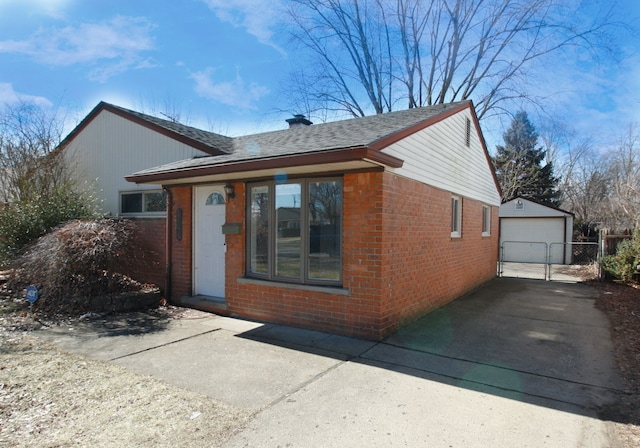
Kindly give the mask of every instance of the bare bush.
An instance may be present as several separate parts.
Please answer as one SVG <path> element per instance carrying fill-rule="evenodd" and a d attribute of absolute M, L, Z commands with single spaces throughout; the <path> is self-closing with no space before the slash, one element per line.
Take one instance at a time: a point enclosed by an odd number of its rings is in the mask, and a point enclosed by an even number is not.
<path fill-rule="evenodd" d="M 135 242 L 136 225 L 131 220 L 107 218 L 94 221 L 71 221 L 40 238 L 16 261 L 16 269 L 8 284 L 11 290 L 17 292 L 22 291 L 27 285 L 32 284 L 38 288 L 39 294 L 37 309 L 50 312 L 79 312 L 94 311 L 97 305 L 87 298 L 101 297 L 144 289 L 145 285 L 140 284 L 127 275 L 134 270 L 137 263 L 143 262 L 147 255 L 146 251 Z"/>

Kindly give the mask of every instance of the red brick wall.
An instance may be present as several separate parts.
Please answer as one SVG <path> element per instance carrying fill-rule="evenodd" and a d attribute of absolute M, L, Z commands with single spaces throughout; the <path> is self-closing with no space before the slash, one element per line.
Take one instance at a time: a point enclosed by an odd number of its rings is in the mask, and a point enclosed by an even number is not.
<path fill-rule="evenodd" d="M 235 198 L 228 199 L 226 206 L 226 223 L 237 223 L 241 225 L 241 234 L 235 235 L 226 235 L 227 252 L 225 262 L 225 294 L 229 303 L 233 303 L 232 309 L 240 314 L 242 313 L 241 304 L 242 297 L 244 290 L 241 286 L 237 284 L 237 278 L 243 276 L 246 257 L 245 244 L 246 246 L 246 237 L 245 233 L 246 227 L 245 217 L 246 215 L 245 206 L 246 200 L 244 183 L 234 183 L 235 193 Z M 231 297 L 232 302 L 229 302 L 229 297 Z"/>
<path fill-rule="evenodd" d="M 380 324 L 379 301 L 379 270 L 382 262 L 379 258 L 382 232 L 381 219 L 382 196 L 379 188 L 383 173 L 363 173 L 344 176 L 343 284 L 351 291 L 349 295 L 331 293 L 331 288 L 326 288 L 322 291 L 313 291 L 296 287 L 284 287 L 275 282 L 271 284 L 238 282 L 238 278 L 245 276 L 245 250 L 246 240 L 245 191 L 243 183 L 234 183 L 236 196 L 228 201 L 226 211 L 226 223 L 241 223 L 243 231 L 242 235 L 226 235 L 226 299 L 229 305 L 229 313 L 251 318 L 362 337 L 378 338 L 377 329 Z"/>
<path fill-rule="evenodd" d="M 170 243 L 172 258 L 170 267 L 171 273 L 171 303 L 179 304 L 181 297 L 192 295 L 192 257 L 191 253 L 192 245 L 192 188 L 188 186 L 170 188 L 172 196 L 171 202 L 173 203 L 171 215 L 172 223 L 171 222 L 172 232 Z M 182 222 L 180 227 L 177 221 L 178 213 L 178 209 L 182 209 Z M 179 234 L 181 234 L 181 240 L 176 239 Z"/>
<path fill-rule="evenodd" d="M 450 235 L 450 193 L 384 172 L 352 173 L 344 176 L 343 259 L 343 287 L 349 291 L 348 295 L 332 293 L 330 287 L 319 291 L 297 286 L 286 287 L 276 283 L 245 281 L 245 194 L 244 183 L 235 183 L 236 197 L 227 202 L 226 223 L 241 223 L 242 235 L 226 235 L 226 300 L 229 305 L 229 313 L 251 318 L 372 339 L 380 339 L 407 322 L 454 299 L 495 276 L 498 250 L 498 209 L 493 207 L 491 237 L 481 237 L 482 203 L 463 198 L 462 238 L 452 239 Z M 191 189 L 186 186 L 174 190 L 174 210 L 183 207 L 183 241 L 173 246 L 173 298 L 191 294 Z"/>
<path fill-rule="evenodd" d="M 382 273 L 382 312 L 386 319 L 381 334 L 389 333 L 402 325 L 443 305 L 495 277 L 498 252 L 498 207 L 492 207 L 490 237 L 482 237 L 482 213 L 483 203 L 462 197 L 462 238 L 451 238 L 451 193 L 434 188 L 408 179 L 385 173 L 383 224 L 386 229 L 383 250 L 386 255 Z"/>
<path fill-rule="evenodd" d="M 166 233 L 166 218 L 131 218 L 135 223 L 137 227 L 136 239 L 141 246 L 144 252 L 144 257 L 138 265 L 132 277 L 139 281 L 147 283 L 152 283 L 163 289 L 165 288 L 165 273 L 166 253 L 165 249 Z"/>

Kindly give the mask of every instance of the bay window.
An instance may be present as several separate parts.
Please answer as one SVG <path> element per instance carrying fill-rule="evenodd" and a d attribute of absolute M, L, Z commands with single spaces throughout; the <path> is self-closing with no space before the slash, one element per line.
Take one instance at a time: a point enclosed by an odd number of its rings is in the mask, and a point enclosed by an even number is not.
<path fill-rule="evenodd" d="M 282 183 L 271 181 L 248 185 L 247 221 L 248 225 L 247 240 L 247 276 L 291 282 L 311 284 L 341 284 L 342 262 L 342 180 L 337 178 L 329 179 L 316 179 L 294 180 Z"/>

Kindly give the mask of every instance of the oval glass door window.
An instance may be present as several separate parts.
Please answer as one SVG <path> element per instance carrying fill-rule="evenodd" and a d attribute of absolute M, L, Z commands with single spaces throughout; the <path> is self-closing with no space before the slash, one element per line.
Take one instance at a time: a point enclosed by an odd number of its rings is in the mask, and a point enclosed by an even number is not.
<path fill-rule="evenodd" d="M 208 196 L 206 200 L 205 205 L 214 205 L 225 204 L 225 200 L 222 194 L 218 192 L 213 192 Z"/>

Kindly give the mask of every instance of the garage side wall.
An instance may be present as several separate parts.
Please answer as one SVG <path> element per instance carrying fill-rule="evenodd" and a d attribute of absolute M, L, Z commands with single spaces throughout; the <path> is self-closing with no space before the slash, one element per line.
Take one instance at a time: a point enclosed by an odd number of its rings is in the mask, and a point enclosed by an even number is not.
<path fill-rule="evenodd" d="M 385 172 L 384 188 L 383 225 L 385 231 L 383 250 L 385 257 L 382 272 L 383 297 L 382 310 L 385 320 L 384 333 L 389 333 L 401 326 L 461 296 L 495 277 L 498 256 L 499 232 L 498 207 L 491 207 L 490 236 L 482 236 L 482 224 L 483 202 L 462 197 L 462 233 L 460 238 L 451 238 L 451 193 L 405 178 Z"/>

